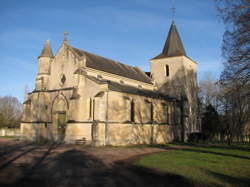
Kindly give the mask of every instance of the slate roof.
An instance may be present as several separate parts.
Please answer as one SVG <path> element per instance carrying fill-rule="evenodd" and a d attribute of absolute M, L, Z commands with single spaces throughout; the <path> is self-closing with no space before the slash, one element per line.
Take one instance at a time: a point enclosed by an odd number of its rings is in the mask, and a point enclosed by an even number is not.
<path fill-rule="evenodd" d="M 46 40 L 44 47 L 39 57 L 53 57 L 53 55 L 50 45 L 50 41 L 48 40 Z"/>
<path fill-rule="evenodd" d="M 148 77 L 146 73 L 141 70 L 137 67 L 134 67 L 114 61 L 110 59 L 99 56 L 82 50 L 75 48 L 72 47 L 72 48 L 78 55 L 82 57 L 85 56 L 86 58 L 86 65 L 87 67 L 102 71 L 113 74 L 128 78 L 142 82 L 149 83 L 147 84 L 152 84 L 152 80 Z"/>
<path fill-rule="evenodd" d="M 118 83 L 113 81 L 105 80 L 101 80 L 95 77 L 87 75 L 85 75 L 87 78 L 97 83 L 98 84 L 108 84 L 108 89 L 112 91 L 115 91 L 125 93 L 129 93 L 131 94 L 144 96 L 154 98 L 159 98 L 168 100 L 172 100 L 175 99 L 169 96 L 165 95 L 164 95 L 156 91 L 146 90 L 142 88 L 139 88 L 131 86 Z"/>
<path fill-rule="evenodd" d="M 169 57 L 178 56 L 186 56 L 186 53 L 181 39 L 177 29 L 176 26 L 175 22 L 173 21 L 170 28 L 167 39 L 164 46 L 163 50 L 161 54 L 153 58 L 153 59 L 157 59 Z"/>

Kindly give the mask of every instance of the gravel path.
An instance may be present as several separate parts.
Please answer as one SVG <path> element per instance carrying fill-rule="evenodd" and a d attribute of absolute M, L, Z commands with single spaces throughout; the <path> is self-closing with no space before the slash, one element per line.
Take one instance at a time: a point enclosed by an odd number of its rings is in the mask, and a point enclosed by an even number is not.
<path fill-rule="evenodd" d="M 54 187 L 58 186 L 63 187 L 87 186 L 96 187 L 105 186 L 109 187 L 118 186 L 169 186 L 179 186 L 180 182 L 186 186 L 190 185 L 183 177 L 160 173 L 152 169 L 136 166 L 129 162 L 132 158 L 136 158 L 143 155 L 158 152 L 166 151 L 165 149 L 157 148 L 121 148 L 105 147 L 99 148 L 76 145 L 53 145 L 41 146 L 24 142 L 0 138 L 0 186 L 23 186 L 27 187 L 31 186 L 38 187 Z"/>

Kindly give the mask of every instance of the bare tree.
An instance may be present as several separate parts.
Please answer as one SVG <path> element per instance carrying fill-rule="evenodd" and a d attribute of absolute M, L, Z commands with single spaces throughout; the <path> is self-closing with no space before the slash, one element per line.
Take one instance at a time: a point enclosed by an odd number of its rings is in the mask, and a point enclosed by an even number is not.
<path fill-rule="evenodd" d="M 206 72 L 204 77 L 199 83 L 199 98 L 202 104 L 202 105 L 206 107 L 206 106 L 211 105 L 217 109 L 218 107 L 218 102 L 217 98 L 219 93 L 219 88 L 217 84 L 217 82 L 212 76 L 211 72 Z"/>
<path fill-rule="evenodd" d="M 225 25 L 225 32 L 224 34 L 222 51 L 225 58 L 224 69 L 223 73 L 221 75 L 221 80 L 228 84 L 237 83 L 237 85 L 246 86 L 249 88 L 250 80 L 250 0 L 233 0 L 235 1 L 227 0 L 216 0 L 218 9 L 221 17 Z"/>
<path fill-rule="evenodd" d="M 244 88 L 245 87 L 240 88 L 236 85 L 232 84 L 231 87 L 223 85 L 223 82 L 221 88 L 222 86 L 221 92 L 219 97 L 220 101 L 221 107 L 223 110 L 222 114 L 223 116 L 223 123 L 225 124 L 226 128 L 226 132 L 225 132 L 227 137 L 228 143 L 229 144 L 234 140 L 238 141 L 243 140 L 244 136 L 248 135 L 249 137 L 249 132 L 246 132 L 247 126 L 248 124 L 249 126 L 250 114 L 250 107 L 249 98 L 247 95 L 248 89 Z"/>
<path fill-rule="evenodd" d="M 3 96 L 5 97 L 0 97 L 0 126 L 3 127 L 15 127 L 19 126 L 20 121 L 22 112 L 22 106 L 20 102 L 19 102 L 17 98 L 10 96 Z"/>
<path fill-rule="evenodd" d="M 249 124 L 250 117 L 250 46 L 250 0 L 236 0 L 232 1 L 226 0 L 216 0 L 218 10 L 223 21 L 225 25 L 225 31 L 223 41 L 223 45 L 222 50 L 225 61 L 224 64 L 224 69 L 220 77 L 220 82 L 221 92 L 220 99 L 223 106 L 224 111 L 223 116 L 227 127 L 226 130 L 229 144 L 235 139 L 240 139 L 245 133 L 246 125 Z"/>

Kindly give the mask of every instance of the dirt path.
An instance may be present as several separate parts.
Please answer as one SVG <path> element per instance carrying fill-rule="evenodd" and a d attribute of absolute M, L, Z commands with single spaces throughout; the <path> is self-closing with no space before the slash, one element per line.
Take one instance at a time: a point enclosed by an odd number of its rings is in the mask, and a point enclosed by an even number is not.
<path fill-rule="evenodd" d="M 133 165 L 131 162 L 124 161 L 142 155 L 165 151 L 165 149 L 157 148 L 116 148 L 108 147 L 102 148 L 86 147 L 79 145 L 57 145 L 41 146 L 32 144 L 25 142 L 17 142 L 10 140 L 4 140 L 0 138 L 0 186 L 15 186 L 54 187 L 58 186 L 62 187 L 73 186 L 91 186 L 95 187 L 104 186 L 110 187 L 115 186 L 167 186 L 178 186 L 182 182 L 185 186 L 189 185 L 187 181 L 179 176 L 168 175 L 157 172 L 154 170 Z"/>

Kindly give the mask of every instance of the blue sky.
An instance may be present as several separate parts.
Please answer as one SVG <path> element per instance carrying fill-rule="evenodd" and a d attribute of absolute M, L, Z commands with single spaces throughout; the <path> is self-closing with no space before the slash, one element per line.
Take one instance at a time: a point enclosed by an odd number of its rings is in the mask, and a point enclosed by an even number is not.
<path fill-rule="evenodd" d="M 9 95 L 15 96 L 22 101 L 24 96 L 24 86 L 28 85 L 30 91 L 34 90 L 34 83 L 37 71 L 38 63 L 37 59 L 44 44 L 45 40 L 50 39 L 54 55 L 63 41 L 63 34 L 65 30 L 69 32 L 69 43 L 75 47 L 134 66 L 138 66 L 145 71 L 149 71 L 149 59 L 159 54 L 162 50 L 172 19 L 172 0 L 70 0 L 2 0 L 0 10 L 1 21 L 0 38 L 0 68 L 1 72 L 0 77 L 0 96 Z M 176 0 L 176 13 L 175 20 L 188 56 L 199 63 L 199 69 L 198 76 L 200 80 L 206 72 L 212 72 L 213 77 L 218 78 L 222 69 L 221 46 L 224 29 L 223 23 L 218 18 L 213 0 Z"/>

